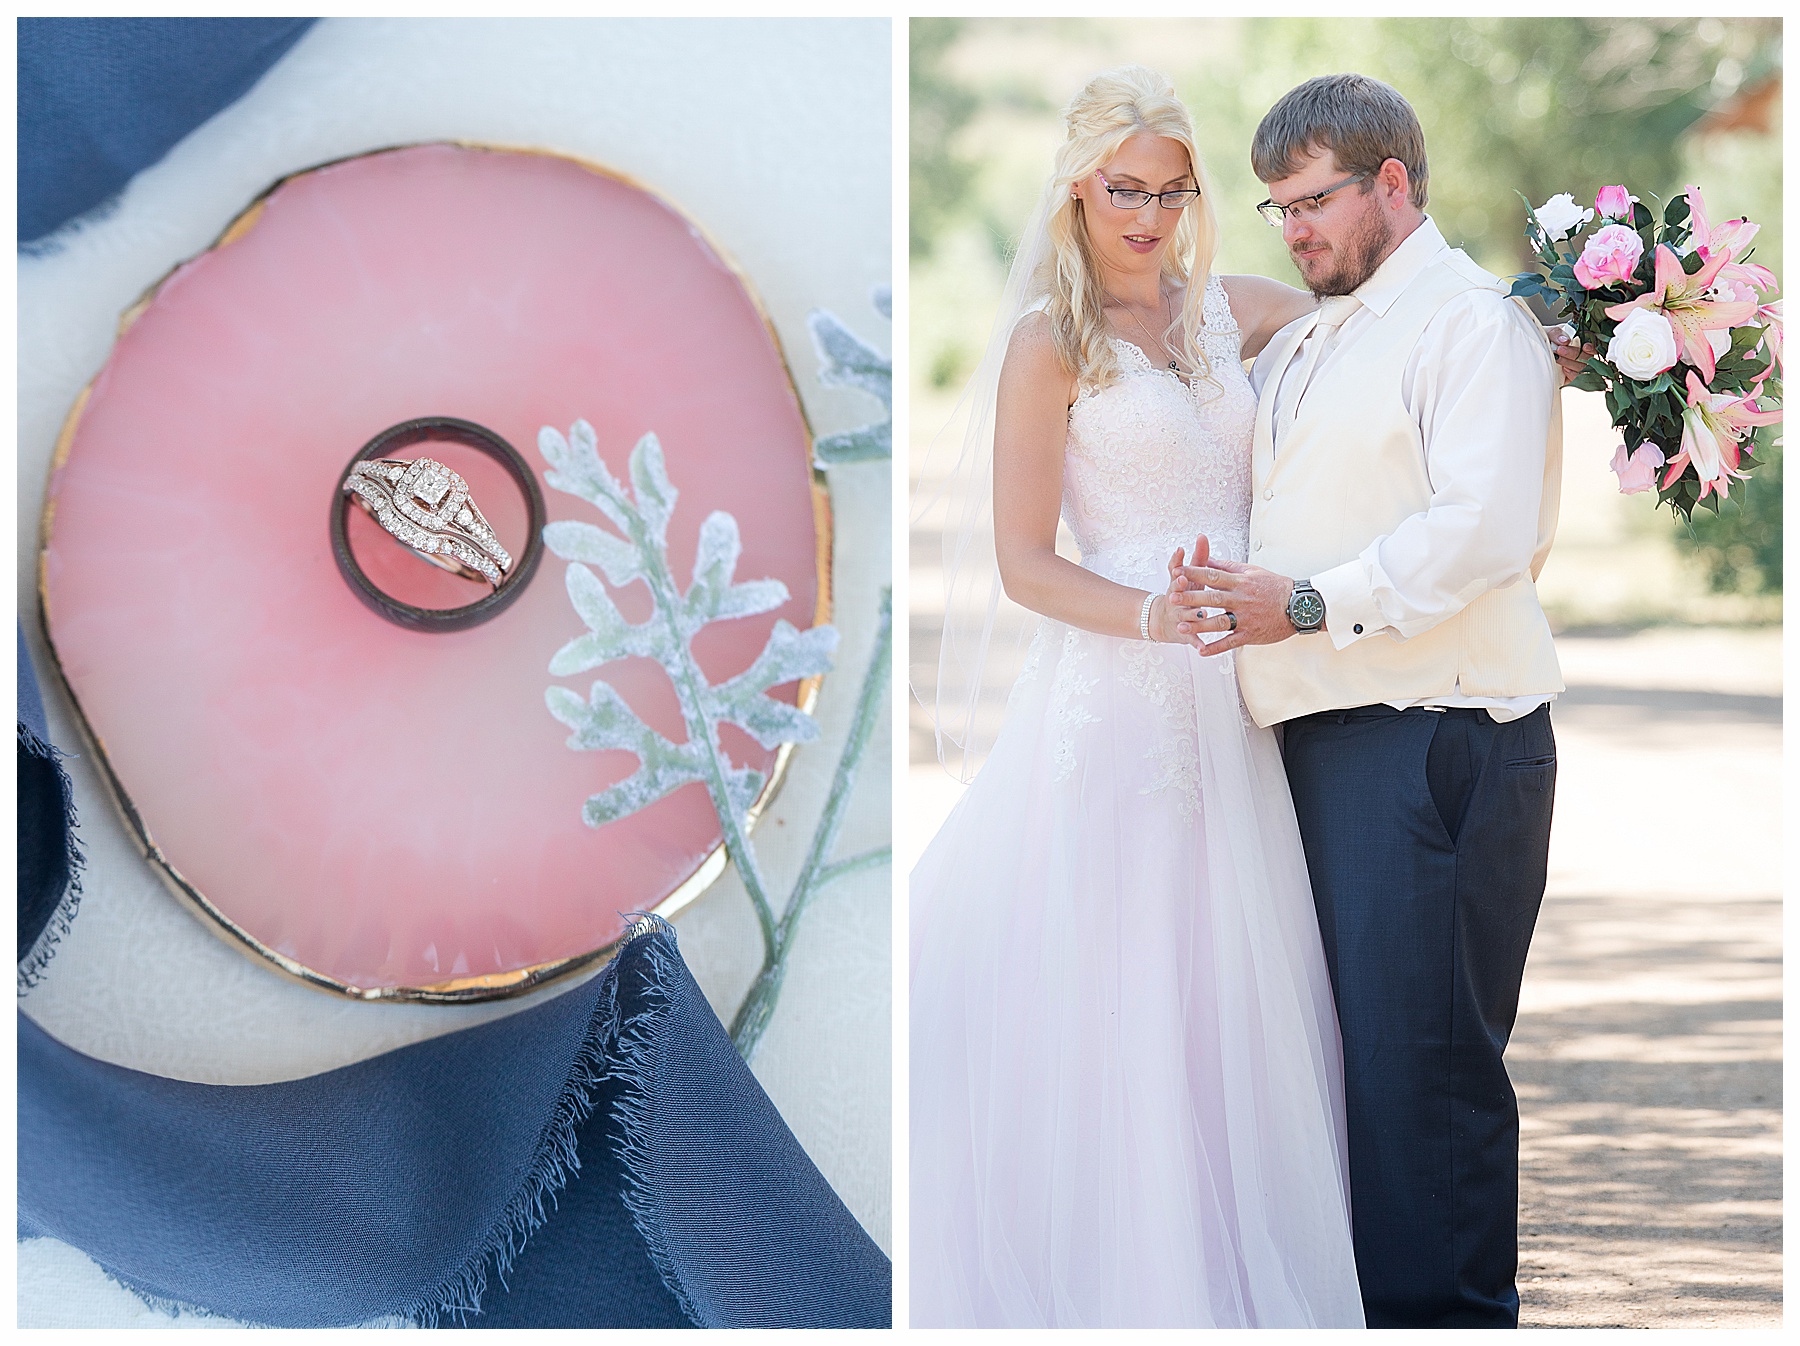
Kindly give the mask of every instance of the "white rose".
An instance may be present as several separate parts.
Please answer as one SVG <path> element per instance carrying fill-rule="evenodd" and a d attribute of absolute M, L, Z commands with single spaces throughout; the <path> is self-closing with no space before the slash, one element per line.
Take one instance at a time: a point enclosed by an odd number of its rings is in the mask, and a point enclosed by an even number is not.
<path fill-rule="evenodd" d="M 1536 217 L 1552 241 L 1559 241 L 1568 237 L 1571 232 L 1582 227 L 1594 217 L 1594 210 L 1578 206 L 1570 193 L 1555 194 L 1545 203 L 1535 209 Z"/>
<path fill-rule="evenodd" d="M 1604 358 L 1626 377 L 1641 381 L 1652 379 L 1675 365 L 1678 355 L 1678 345 L 1672 325 L 1663 315 L 1647 308 L 1635 308 L 1620 321 L 1608 345 Z"/>

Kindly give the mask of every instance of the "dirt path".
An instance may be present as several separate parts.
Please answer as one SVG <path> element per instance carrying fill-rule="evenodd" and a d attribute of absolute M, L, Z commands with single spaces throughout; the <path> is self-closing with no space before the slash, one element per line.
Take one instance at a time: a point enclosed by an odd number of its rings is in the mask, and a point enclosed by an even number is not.
<path fill-rule="evenodd" d="M 1663 631 L 1616 639 L 1559 639 L 1571 690 L 1555 708 L 1560 763 L 1550 885 L 1527 973 L 1521 1016 L 1507 1058 L 1521 1101 L 1521 1295 L 1524 1326 L 1777 1327 L 1781 1321 L 1781 1013 L 1779 636 L 1773 633 Z M 1658 821 L 1651 806 L 1675 810 Z"/>

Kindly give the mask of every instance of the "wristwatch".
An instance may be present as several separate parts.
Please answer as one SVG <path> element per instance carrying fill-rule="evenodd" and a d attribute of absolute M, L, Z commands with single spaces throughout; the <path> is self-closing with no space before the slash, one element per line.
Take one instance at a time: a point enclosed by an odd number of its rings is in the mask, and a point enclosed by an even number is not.
<path fill-rule="evenodd" d="M 1286 614 L 1298 633 L 1316 633 L 1324 627 L 1326 616 L 1325 602 L 1316 589 L 1306 580 L 1297 580 L 1286 606 Z"/>

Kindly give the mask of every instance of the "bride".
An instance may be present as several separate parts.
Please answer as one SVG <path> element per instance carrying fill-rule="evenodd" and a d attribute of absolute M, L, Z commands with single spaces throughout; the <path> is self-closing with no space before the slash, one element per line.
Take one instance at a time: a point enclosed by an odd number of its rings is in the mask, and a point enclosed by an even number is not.
<path fill-rule="evenodd" d="M 1243 561 L 1250 510 L 1250 447 L 1256 399 L 1241 364 L 1314 300 L 1267 278 L 1210 274 L 1217 230 L 1189 114 L 1161 75 L 1132 66 L 1095 77 L 1066 109 L 1067 136 L 1014 266 L 994 341 L 977 382 L 959 477 L 968 513 L 946 557 L 949 602 L 938 697 L 939 734 L 978 757 L 980 657 L 1003 640 L 991 576 L 995 561 L 1007 595 L 1041 617 L 991 755 L 912 874 L 911 1079 L 911 1321 L 914 1326 L 1362 1326 L 1348 1209 L 1339 1036 L 1301 846 L 1276 743 L 1242 711 L 1231 654 L 1208 660 L 1184 642 L 1166 602 L 1170 565 L 1204 533 L 1215 555 Z M 1081 548 L 1079 566 L 1054 550 L 1059 514 Z"/>

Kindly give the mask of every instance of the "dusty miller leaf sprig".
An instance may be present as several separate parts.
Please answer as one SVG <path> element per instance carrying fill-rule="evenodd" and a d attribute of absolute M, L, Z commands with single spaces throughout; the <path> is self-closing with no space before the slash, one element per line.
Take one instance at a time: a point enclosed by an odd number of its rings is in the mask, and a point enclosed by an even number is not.
<path fill-rule="evenodd" d="M 869 732 L 885 678 L 888 639 L 884 622 L 851 735 L 803 868 L 778 920 L 744 820 L 765 782 L 761 772 L 731 764 L 718 738 L 721 723 L 736 723 L 765 748 L 815 740 L 820 730 L 811 716 L 766 694 L 769 688 L 826 671 L 837 643 L 836 628 L 822 625 L 803 632 L 779 619 L 764 648 L 747 670 L 716 685 L 709 682 L 691 650 L 691 639 L 708 623 L 770 611 L 787 601 L 788 589 L 777 580 L 734 581 L 741 546 L 734 517 L 716 510 L 702 524 L 690 585 L 684 593 L 675 582 L 667 557 L 667 527 L 678 499 L 655 435 L 645 435 L 629 455 L 630 494 L 599 459 L 593 427 L 578 420 L 567 438 L 548 426 L 540 432 L 539 448 L 551 466 L 546 482 L 595 506 L 620 532 L 573 520 L 552 522 L 543 531 L 547 548 L 570 563 L 565 574 L 566 591 L 588 631 L 565 645 L 550 662 L 553 676 L 569 676 L 633 655 L 655 659 L 671 679 L 681 708 L 687 740 L 678 744 L 646 725 L 607 681 L 595 681 L 586 700 L 564 686 L 545 690 L 549 712 L 572 730 L 567 746 L 579 750 L 626 749 L 640 758 L 634 773 L 585 801 L 583 820 L 595 828 L 635 812 L 685 784 L 700 782 L 709 792 L 731 858 L 755 910 L 763 941 L 763 966 L 731 1028 L 740 1055 L 749 1060 L 778 998 L 798 919 L 816 891 L 838 878 L 887 861 L 887 848 L 831 863 L 829 857 Z M 651 592 L 653 613 L 642 623 L 627 622 L 606 590 L 642 581 Z"/>
<path fill-rule="evenodd" d="M 824 385 L 856 388 L 880 400 L 888 414 L 882 421 L 819 438 L 814 445 L 815 460 L 820 467 L 892 458 L 892 361 L 851 332 L 832 312 L 817 308 L 808 315 L 808 325 L 820 364 L 819 379 Z M 891 318 L 891 290 L 884 286 L 873 291 L 872 304 L 883 317 Z"/>

